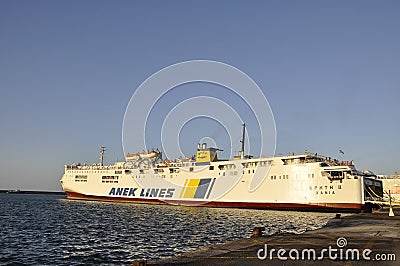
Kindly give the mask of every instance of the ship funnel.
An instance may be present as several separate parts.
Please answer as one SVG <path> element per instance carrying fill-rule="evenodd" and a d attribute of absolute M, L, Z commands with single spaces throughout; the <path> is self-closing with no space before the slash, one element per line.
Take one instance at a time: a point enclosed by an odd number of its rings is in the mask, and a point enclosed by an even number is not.
<path fill-rule="evenodd" d="M 201 149 L 201 145 L 202 144 L 198 143 L 198 149 Z"/>
<path fill-rule="evenodd" d="M 207 143 L 202 143 L 202 149 L 207 149 Z"/>

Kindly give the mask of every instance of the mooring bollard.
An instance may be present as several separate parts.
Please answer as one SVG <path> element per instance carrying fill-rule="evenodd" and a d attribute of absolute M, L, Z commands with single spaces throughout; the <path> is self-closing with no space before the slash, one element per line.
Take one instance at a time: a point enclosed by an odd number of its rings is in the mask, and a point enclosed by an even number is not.
<path fill-rule="evenodd" d="M 145 260 L 135 260 L 137 261 L 133 261 L 131 265 L 134 266 L 145 266 L 147 265 L 147 261 Z"/>
<path fill-rule="evenodd" d="M 391 217 L 395 216 L 394 212 L 393 211 L 391 197 L 391 193 L 389 189 L 389 216 Z"/>
<path fill-rule="evenodd" d="M 335 217 L 335 219 L 340 219 L 341 218 L 341 214 L 337 213 Z"/>
<path fill-rule="evenodd" d="M 253 237 L 255 237 L 262 236 L 262 232 L 265 231 L 265 227 L 256 227 L 253 229 L 252 236 Z"/>

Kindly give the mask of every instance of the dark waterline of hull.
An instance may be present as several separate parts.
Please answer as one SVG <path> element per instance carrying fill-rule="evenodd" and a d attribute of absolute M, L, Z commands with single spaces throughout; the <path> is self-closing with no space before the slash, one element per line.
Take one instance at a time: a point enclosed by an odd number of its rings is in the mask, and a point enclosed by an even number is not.
<path fill-rule="evenodd" d="M 74 192 L 66 192 L 69 199 L 88 200 L 118 202 L 129 202 L 147 204 L 166 204 L 175 205 L 192 206 L 203 207 L 226 208 L 255 209 L 264 210 L 275 210 L 298 211 L 307 211 L 330 212 L 344 212 L 357 213 L 362 211 L 365 209 L 365 205 L 361 204 L 345 203 L 331 203 L 309 204 L 285 203 L 268 203 L 246 202 L 216 202 L 211 201 L 199 202 L 176 200 L 166 200 L 164 201 L 156 199 L 124 198 L 126 197 L 112 197 L 88 195 Z"/>

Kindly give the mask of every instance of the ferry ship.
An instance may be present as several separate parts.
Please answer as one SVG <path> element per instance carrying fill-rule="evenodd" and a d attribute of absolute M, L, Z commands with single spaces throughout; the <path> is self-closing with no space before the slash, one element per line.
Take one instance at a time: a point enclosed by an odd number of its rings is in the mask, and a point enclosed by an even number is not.
<path fill-rule="evenodd" d="M 314 153 L 306 152 L 298 154 L 294 153 L 262 158 L 254 158 L 244 155 L 244 138 L 241 151 L 231 160 L 218 160 L 218 149 L 204 144 L 198 145 L 196 157 L 172 160 L 162 159 L 162 153 L 158 150 L 133 154 L 126 154 L 125 162 L 117 162 L 112 165 L 103 166 L 104 146 L 100 152 L 100 163 L 91 165 L 82 165 L 78 164 L 66 165 L 64 174 L 60 182 L 69 199 L 79 199 L 109 201 L 118 201 L 142 203 L 169 204 L 195 206 L 290 210 L 319 211 L 347 211 L 352 212 L 371 211 L 373 206 L 371 202 L 383 196 L 382 182 L 370 171 L 358 171 L 352 161 L 341 161 Z"/>

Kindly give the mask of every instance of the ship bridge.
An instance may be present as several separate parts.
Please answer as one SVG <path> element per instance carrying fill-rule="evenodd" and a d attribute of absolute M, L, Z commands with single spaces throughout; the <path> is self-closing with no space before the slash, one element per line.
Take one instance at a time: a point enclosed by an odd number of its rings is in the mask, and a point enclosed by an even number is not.
<path fill-rule="evenodd" d="M 326 156 L 316 153 L 311 153 L 307 151 L 303 153 L 296 153 L 294 152 L 289 154 L 283 155 L 278 155 L 275 157 L 281 157 L 281 159 L 284 165 L 297 164 L 314 163 L 319 162 L 321 167 L 339 167 L 348 166 L 354 168 L 354 162 L 352 161 L 342 161 Z"/>

